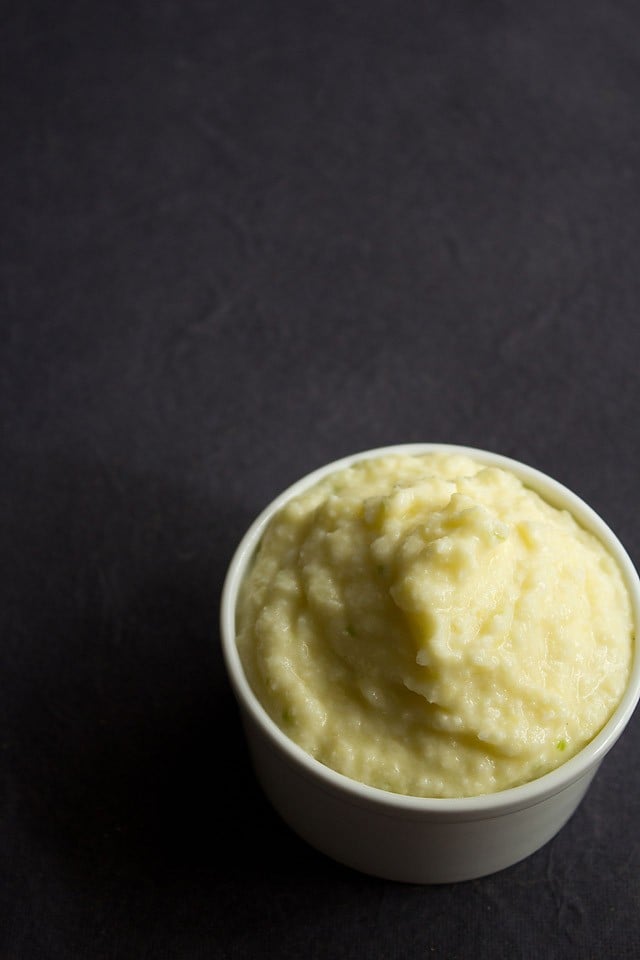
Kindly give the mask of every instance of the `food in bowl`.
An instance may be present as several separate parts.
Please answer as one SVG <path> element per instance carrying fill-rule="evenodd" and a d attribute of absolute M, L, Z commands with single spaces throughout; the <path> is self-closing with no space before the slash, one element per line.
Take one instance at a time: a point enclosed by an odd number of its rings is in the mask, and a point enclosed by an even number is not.
<path fill-rule="evenodd" d="M 630 599 L 618 565 L 599 539 L 582 527 L 568 511 L 554 507 L 509 470 L 455 450 L 422 453 L 392 452 L 357 460 L 330 473 L 283 503 L 270 519 L 241 584 L 236 605 L 236 641 L 243 668 L 256 697 L 279 728 L 313 758 L 353 780 L 397 794 L 435 798 L 461 798 L 490 794 L 532 781 L 569 760 L 598 734 L 615 710 L 627 685 L 632 660 L 633 622 Z"/>

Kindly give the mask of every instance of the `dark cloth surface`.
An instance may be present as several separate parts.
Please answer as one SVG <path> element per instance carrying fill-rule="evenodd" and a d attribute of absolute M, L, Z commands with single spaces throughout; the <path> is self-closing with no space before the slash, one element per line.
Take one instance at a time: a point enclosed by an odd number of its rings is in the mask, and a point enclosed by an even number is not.
<path fill-rule="evenodd" d="M 298 840 L 272 811 L 254 780 L 219 650 L 218 609 L 222 580 L 235 545 L 253 517 L 283 488 L 318 465 L 353 452 L 392 443 L 434 440 L 490 448 L 547 471 L 585 498 L 615 530 L 636 563 L 640 560 L 638 355 L 640 339 L 640 6 L 627 0 L 523 4 L 489 1 L 344 3 L 172 0 L 94 3 L 28 1 L 3 5 L 0 34 L 1 349 L 1 745 L 0 956 L 5 960 L 220 958 L 637 958 L 640 954 L 640 719 L 635 718 L 605 761 L 581 808 L 556 838 L 526 861 L 491 877 L 450 886 L 422 887 L 371 879 L 333 863 Z"/>

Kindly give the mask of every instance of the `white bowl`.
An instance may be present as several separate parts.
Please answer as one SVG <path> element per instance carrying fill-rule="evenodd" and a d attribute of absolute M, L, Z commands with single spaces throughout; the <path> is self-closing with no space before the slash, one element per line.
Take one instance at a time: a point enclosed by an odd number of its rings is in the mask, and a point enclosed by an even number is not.
<path fill-rule="evenodd" d="M 441 444 L 405 444 L 364 451 L 330 463 L 302 478 L 277 497 L 253 522 L 239 544 L 228 569 L 221 598 L 221 632 L 224 661 L 239 708 L 256 774 L 269 800 L 291 828 L 313 846 L 339 862 L 366 873 L 393 880 L 414 883 L 440 883 L 467 880 L 499 871 L 527 857 L 552 838 L 576 810 L 606 754 L 621 736 L 640 698 L 640 653 L 637 627 L 640 622 L 640 581 L 631 560 L 618 539 L 600 517 L 574 493 L 545 474 L 502 455 L 478 449 Z M 510 470 L 551 504 L 570 511 L 582 526 L 597 536 L 619 564 L 631 598 L 636 631 L 632 670 L 626 690 L 611 719 L 591 742 L 557 769 L 531 782 L 493 794 L 455 799 L 425 798 L 395 794 L 357 782 L 321 764 L 286 736 L 262 707 L 246 679 L 235 642 L 235 617 L 238 590 L 266 525 L 285 502 L 329 474 L 361 459 L 394 453 L 419 454 L 437 451 L 466 454 L 485 464 Z"/>

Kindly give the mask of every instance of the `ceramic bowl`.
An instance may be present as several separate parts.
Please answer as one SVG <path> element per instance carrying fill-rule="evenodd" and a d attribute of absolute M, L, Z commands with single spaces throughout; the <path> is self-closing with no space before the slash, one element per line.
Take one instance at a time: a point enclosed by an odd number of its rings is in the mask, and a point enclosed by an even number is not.
<path fill-rule="evenodd" d="M 640 622 L 640 580 L 627 552 L 605 522 L 578 496 L 552 478 L 527 465 L 488 450 L 429 443 L 396 445 L 364 451 L 328 464 L 300 479 L 269 504 L 251 525 L 237 547 L 226 574 L 221 601 L 221 636 L 224 661 L 238 706 L 255 770 L 264 792 L 286 823 L 312 846 L 345 865 L 371 875 L 406 883 L 446 883 L 471 879 L 502 870 L 538 850 L 560 830 L 578 807 L 601 763 L 625 729 L 640 698 L 640 656 L 637 626 Z M 399 795 L 356 782 L 315 760 L 283 733 L 260 704 L 245 677 L 235 641 L 235 619 L 238 590 L 264 530 L 272 515 L 288 500 L 329 474 L 364 458 L 396 453 L 419 454 L 435 451 L 466 454 L 483 463 L 510 470 L 551 504 L 570 511 L 582 526 L 598 537 L 619 564 L 631 598 L 636 635 L 632 668 L 626 691 L 610 720 L 587 746 L 558 768 L 528 783 L 488 795 L 455 799 L 438 799 Z"/>

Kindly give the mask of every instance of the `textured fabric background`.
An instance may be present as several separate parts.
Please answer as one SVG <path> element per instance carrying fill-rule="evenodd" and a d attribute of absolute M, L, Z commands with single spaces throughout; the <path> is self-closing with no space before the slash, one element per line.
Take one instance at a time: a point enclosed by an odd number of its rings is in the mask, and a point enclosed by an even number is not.
<path fill-rule="evenodd" d="M 83 3 L 5 2 L 0 19 L 0 333 L 1 466 L 0 691 L 1 822 L 0 951 L 3 960 L 261 958 L 562 958 L 631 960 L 640 956 L 640 719 L 635 719 L 609 756 L 577 815 L 548 846 L 508 871 L 469 883 L 429 888 L 398 885 L 358 875 L 327 860 L 296 839 L 269 808 L 254 780 L 217 645 L 220 583 L 234 548 L 251 519 L 280 489 L 327 460 L 386 443 L 435 440 L 489 447 L 552 473 L 601 512 L 639 563 L 640 135 L 640 6 L 628 0 L 394 2 L 143 0 Z"/>

